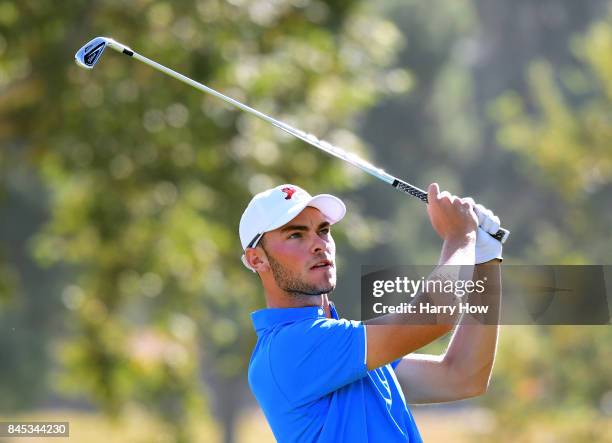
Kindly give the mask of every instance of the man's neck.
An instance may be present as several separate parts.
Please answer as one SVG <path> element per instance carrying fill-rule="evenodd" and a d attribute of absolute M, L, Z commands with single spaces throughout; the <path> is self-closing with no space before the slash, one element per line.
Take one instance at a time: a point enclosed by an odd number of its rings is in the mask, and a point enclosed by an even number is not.
<path fill-rule="evenodd" d="M 292 308 L 313 306 L 325 308 L 326 317 L 330 318 L 331 316 L 329 304 L 330 305 L 329 299 L 327 294 L 325 294 L 314 296 L 309 296 L 277 295 L 273 296 L 270 294 L 266 294 L 266 303 L 268 308 Z"/>

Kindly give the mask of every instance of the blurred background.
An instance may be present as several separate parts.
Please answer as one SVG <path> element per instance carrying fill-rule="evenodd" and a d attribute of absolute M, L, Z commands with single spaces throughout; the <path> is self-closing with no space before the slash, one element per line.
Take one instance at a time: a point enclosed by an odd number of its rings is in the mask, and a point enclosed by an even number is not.
<path fill-rule="evenodd" d="M 240 265 L 239 216 L 254 193 L 285 181 L 344 197 L 350 212 L 334 232 L 338 244 L 339 284 L 333 297 L 344 316 L 358 317 L 360 265 L 435 264 L 440 246 L 421 203 L 237 110 L 110 50 L 93 72 L 83 71 L 72 62 L 75 51 L 95 35 L 109 35 L 147 56 L 265 112 L 359 154 L 421 188 L 434 181 L 455 194 L 470 195 L 494 210 L 513 233 L 504 251 L 507 264 L 610 264 L 612 211 L 612 2 L 603 0 L 436 0 L 386 0 L 375 2 L 352 0 L 174 0 L 96 1 L 0 0 L 0 420 L 70 420 L 72 440 L 87 442 L 273 442 L 271 431 L 247 387 L 246 370 L 255 338 L 248 313 L 265 306 L 258 278 Z M 425 441 L 468 442 L 612 442 L 612 330 L 609 326 L 585 327 L 503 326 L 490 390 L 481 398 L 449 404 L 412 408 Z M 428 347 L 427 352 L 442 352 L 444 341 Z"/>

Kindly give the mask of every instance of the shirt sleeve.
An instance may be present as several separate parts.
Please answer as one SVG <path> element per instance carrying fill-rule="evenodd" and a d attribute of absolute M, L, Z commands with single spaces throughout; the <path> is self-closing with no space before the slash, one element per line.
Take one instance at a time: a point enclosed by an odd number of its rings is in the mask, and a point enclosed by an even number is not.
<path fill-rule="evenodd" d="M 270 363 L 273 377 L 277 383 L 280 390 L 290 403 L 301 403 L 315 400 L 367 375 L 365 326 L 360 322 L 356 321 L 328 319 L 315 319 L 285 327 L 276 334 L 270 352 Z"/>

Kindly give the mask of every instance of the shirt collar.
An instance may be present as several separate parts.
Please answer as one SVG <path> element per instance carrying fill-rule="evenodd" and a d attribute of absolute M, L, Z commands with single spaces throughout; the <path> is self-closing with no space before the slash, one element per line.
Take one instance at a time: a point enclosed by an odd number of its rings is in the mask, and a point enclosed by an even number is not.
<path fill-rule="evenodd" d="M 307 319 L 326 318 L 324 308 L 317 306 L 306 306 L 308 307 L 290 308 L 268 308 L 259 310 L 251 313 L 252 322 L 258 335 L 260 335 L 264 330 L 280 324 L 293 323 L 297 321 Z M 338 319 L 338 315 L 334 305 L 330 301 L 330 312 L 333 319 Z"/>

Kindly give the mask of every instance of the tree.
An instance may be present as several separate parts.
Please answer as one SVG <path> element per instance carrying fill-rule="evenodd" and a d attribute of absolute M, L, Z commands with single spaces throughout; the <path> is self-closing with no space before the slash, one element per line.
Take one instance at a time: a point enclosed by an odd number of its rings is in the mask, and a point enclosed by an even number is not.
<path fill-rule="evenodd" d="M 345 190 L 353 186 L 345 167 L 254 119 L 116 54 L 108 54 L 93 73 L 82 71 L 72 63 L 73 52 L 91 36 L 109 34 L 142 53 L 249 104 L 356 151 L 364 149 L 352 132 L 332 128 L 350 127 L 357 111 L 371 104 L 381 90 L 374 79 L 393 56 L 399 35 L 394 26 L 372 14 L 368 6 L 356 1 L 298 2 L 231 1 L 171 2 L 158 0 L 124 4 L 76 2 L 3 3 L 0 22 L 4 45 L 3 78 L 8 79 L 0 104 L 2 142 L 20 145 L 50 191 L 50 220 L 35 239 L 35 254 L 41 264 L 67 264 L 73 273 L 60 296 L 67 307 L 68 336 L 60 347 L 66 388 L 72 386 L 78 396 L 96 401 L 107 413 L 118 417 L 126 403 L 139 402 L 167 422 L 175 441 L 188 441 L 190 418 L 202 411 L 201 380 L 208 380 L 222 387 L 213 403 L 222 416 L 226 441 L 232 441 L 234 421 L 240 405 L 229 390 L 241 384 L 254 338 L 247 313 L 263 303 L 258 281 L 241 266 L 237 228 L 240 213 L 253 193 L 280 182 L 296 182 L 314 191 Z"/>
<path fill-rule="evenodd" d="M 531 107 L 515 93 L 508 93 L 499 99 L 494 109 L 494 116 L 500 124 L 498 135 L 499 142 L 519 155 L 531 175 L 537 177 L 557 198 L 555 204 L 564 217 L 556 217 L 532 232 L 534 248 L 530 254 L 541 259 L 559 258 L 568 262 L 601 263 L 607 260 L 611 244 L 607 239 L 612 210 L 609 188 L 612 176 L 612 156 L 609 149 L 609 141 L 612 137 L 612 126 L 609 121 L 612 110 L 612 79 L 611 75 L 612 25 L 610 19 L 594 23 L 584 37 L 575 38 L 572 43 L 573 54 L 582 62 L 581 66 L 555 69 L 545 61 L 534 62 L 529 69 L 529 82 L 532 100 Z"/>
<path fill-rule="evenodd" d="M 585 34 L 573 39 L 571 46 L 575 57 L 582 62 L 579 66 L 561 69 L 541 60 L 533 62 L 529 69 L 528 83 L 531 93 L 529 102 L 515 92 L 506 93 L 496 102 L 493 113 L 499 125 L 497 136 L 500 143 L 519 156 L 527 174 L 536 178 L 553 200 L 554 205 L 564 216 L 526 227 L 534 245 L 524 252 L 530 260 L 569 263 L 605 263 L 609 257 L 610 183 L 612 172 L 609 142 L 612 138 L 610 119 L 612 112 L 612 21 L 608 18 L 593 23 Z M 566 327 L 504 329 L 494 383 L 485 403 L 492 406 L 496 417 L 491 427 L 481 435 L 483 442 L 494 438 L 498 441 L 534 440 L 540 435 L 552 440 L 605 442 L 610 440 L 609 399 L 612 383 L 607 365 L 611 357 L 608 344 L 612 336 L 609 327 Z"/>
<path fill-rule="evenodd" d="M 410 94 L 387 98 L 370 111 L 362 130 L 367 141 L 378 147 L 380 163 L 393 165 L 388 169 L 418 184 L 436 179 L 452 191 L 474 196 L 497 212 L 513 232 L 505 248 L 506 263 L 608 263 L 610 211 L 609 175 L 602 174 L 596 188 L 578 187 L 568 194 L 566 185 L 582 177 L 581 164 L 570 158 L 586 154 L 585 163 L 607 169 L 610 159 L 609 147 L 599 141 L 610 140 L 609 108 L 610 48 L 607 42 L 609 19 L 592 25 L 606 3 L 598 0 L 581 2 L 528 0 L 513 2 L 483 0 L 465 3 L 444 2 L 433 8 L 422 2 L 390 2 L 392 16 L 407 42 L 398 59 L 397 68 L 408 68 L 414 86 Z M 607 327 L 503 327 L 491 385 L 486 395 L 461 405 L 486 407 L 469 441 L 533 441 L 545 439 L 576 441 L 604 441 L 609 432 L 610 377 L 605 365 L 610 360 L 609 349 L 610 333 Z M 429 226 L 421 211 L 407 202 L 392 206 L 393 197 L 383 198 L 374 185 L 366 189 L 376 195 L 368 206 L 368 214 L 379 214 L 387 223 L 381 237 L 389 241 L 377 247 L 377 258 L 366 262 L 431 263 L 435 261 L 435 238 L 428 237 Z M 567 50 L 569 37 L 590 27 L 589 32 L 571 44 L 575 52 Z M 534 63 L 526 80 L 523 71 L 536 58 L 548 60 L 548 64 Z M 436 343 L 425 351 L 442 352 L 444 343 Z M 565 155 L 562 150 L 567 145 L 576 146 Z M 561 77 L 575 85 L 558 84 Z M 507 89 L 513 92 L 495 101 Z M 559 143 L 551 143 L 551 132 Z M 596 75 L 592 63 L 599 64 Z"/>

